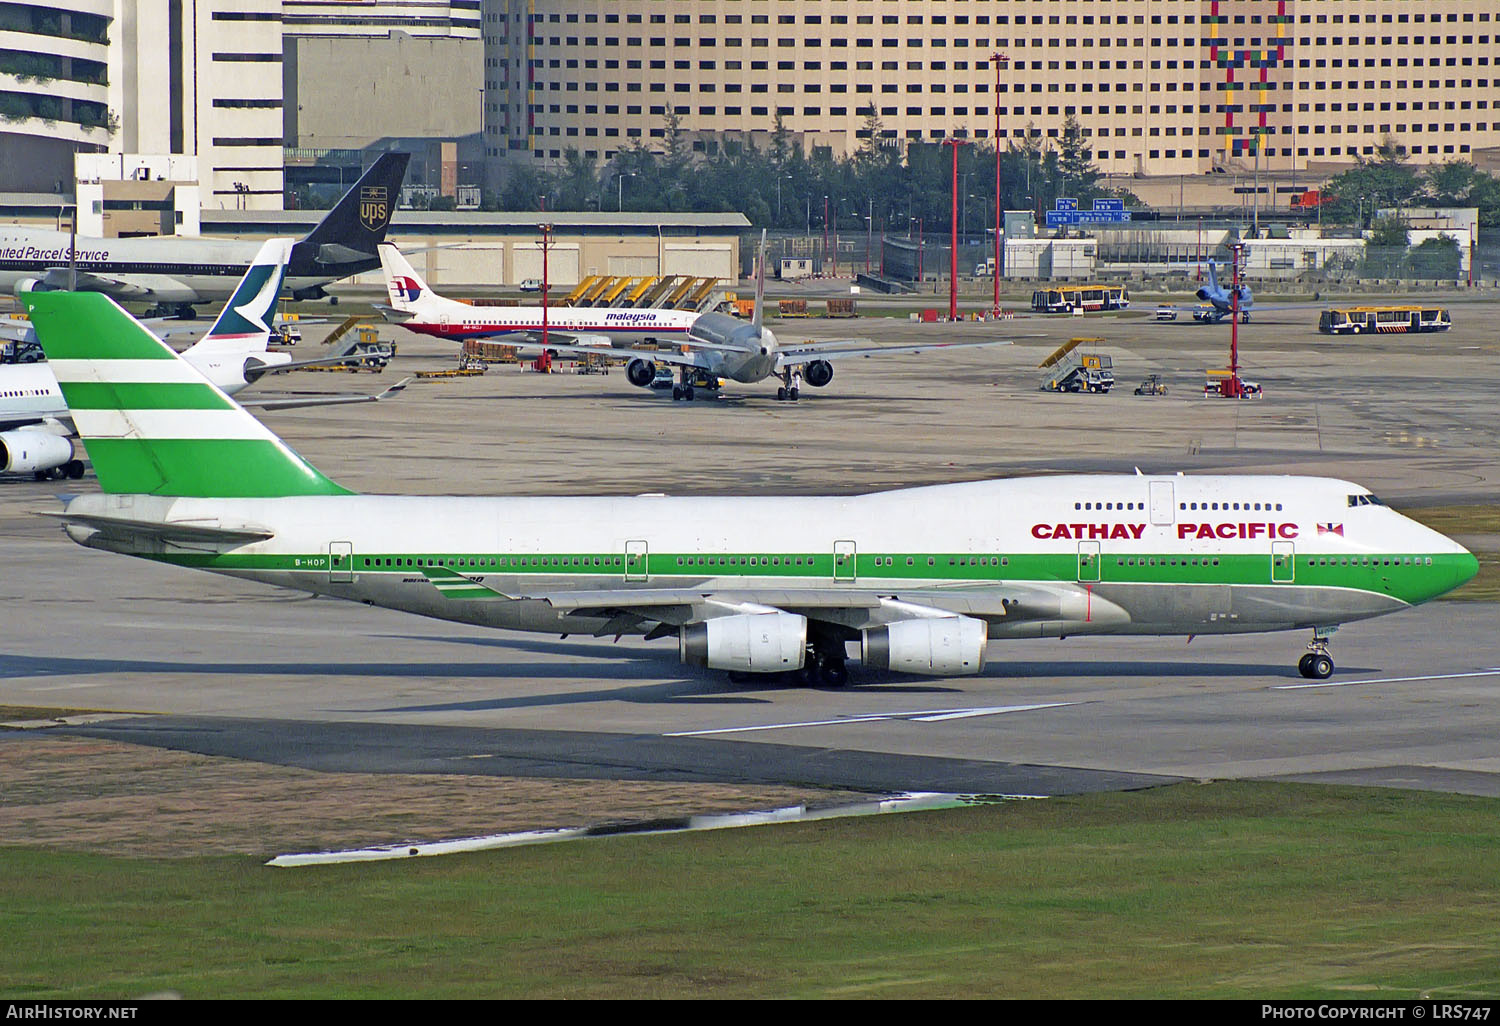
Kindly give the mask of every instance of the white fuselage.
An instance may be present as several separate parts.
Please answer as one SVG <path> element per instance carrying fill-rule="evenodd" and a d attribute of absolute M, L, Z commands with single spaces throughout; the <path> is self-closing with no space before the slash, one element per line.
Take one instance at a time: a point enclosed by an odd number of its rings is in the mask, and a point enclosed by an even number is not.
<path fill-rule="evenodd" d="M 79 274 L 94 274 L 123 283 L 119 289 L 106 290 L 117 300 L 175 304 L 192 304 L 228 300 L 262 245 L 254 241 L 167 237 L 122 239 L 72 238 L 66 232 L 12 227 L 0 228 L 0 290 L 13 295 L 21 283 L 69 267 L 71 246 Z M 330 276 L 288 276 L 284 285 L 293 293 L 335 280 Z"/>
<path fill-rule="evenodd" d="M 1337 480 L 1272 476 L 1159 477 L 1099 475 L 1007 480 L 936 486 L 848 497 L 733 497 L 469 498 L 345 496 L 230 500 L 82 495 L 67 510 L 274 531 L 268 540 L 213 551 L 107 539 L 78 524 L 67 531 L 83 544 L 446 619 L 509 628 L 567 633 L 601 628 L 602 620 L 570 617 L 536 595 L 678 587 L 796 610 L 800 593 L 878 594 L 984 619 L 991 638 L 1097 633 L 1208 634 L 1324 626 L 1395 611 L 1450 589 L 1473 575 L 1474 558 L 1450 540 L 1377 503 L 1359 486 Z M 422 574 L 423 565 L 447 567 L 515 600 L 457 601 L 441 595 Z"/>

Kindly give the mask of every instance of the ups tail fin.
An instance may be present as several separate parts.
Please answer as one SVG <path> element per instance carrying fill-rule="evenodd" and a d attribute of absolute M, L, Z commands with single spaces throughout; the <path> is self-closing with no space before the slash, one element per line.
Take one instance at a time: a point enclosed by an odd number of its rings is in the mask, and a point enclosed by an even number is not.
<path fill-rule="evenodd" d="M 97 293 L 42 292 L 25 294 L 23 301 L 105 493 L 228 498 L 350 494 L 325 477 L 107 296 Z"/>
<path fill-rule="evenodd" d="M 272 331 L 271 325 L 293 243 L 289 238 L 273 238 L 265 242 L 233 294 L 207 334 L 186 353 L 252 353 L 265 351 Z"/>
<path fill-rule="evenodd" d="M 354 259 L 356 254 L 373 258 L 377 245 L 384 241 L 391 216 L 397 205 L 410 153 L 388 152 L 382 154 L 298 246 L 306 249 L 314 260 L 325 263 Z"/>
<path fill-rule="evenodd" d="M 431 290 L 393 243 L 386 242 L 381 244 L 378 248 L 389 298 L 393 309 L 400 312 L 414 312 L 425 299 L 432 296 Z"/>

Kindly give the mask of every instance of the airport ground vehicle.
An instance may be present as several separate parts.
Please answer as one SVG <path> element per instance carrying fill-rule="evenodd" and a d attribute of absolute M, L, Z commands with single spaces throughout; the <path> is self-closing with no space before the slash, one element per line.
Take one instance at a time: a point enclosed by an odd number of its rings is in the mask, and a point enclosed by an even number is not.
<path fill-rule="evenodd" d="M 42 362 L 45 358 L 40 345 L 33 341 L 21 340 L 15 340 L 0 344 L 0 363 L 18 364 Z"/>
<path fill-rule="evenodd" d="M 1140 385 L 1135 388 L 1134 394 L 1147 396 L 1162 395 L 1167 394 L 1168 388 L 1163 378 L 1157 374 L 1148 374 Z"/>
<path fill-rule="evenodd" d="M 1115 382 L 1112 367 L 1112 356 L 1098 353 L 1081 353 L 1076 351 L 1078 346 L 1087 343 L 1103 343 L 1103 338 L 1074 338 L 1053 352 L 1039 367 L 1047 372 L 1039 384 L 1040 390 L 1076 393 L 1085 392 L 1101 394 L 1109 392 Z"/>
<path fill-rule="evenodd" d="M 1175 321 L 1179 315 L 1176 307 L 1169 305 L 1159 305 L 1155 311 L 1155 319 L 1158 321 Z"/>
<path fill-rule="evenodd" d="M 1204 397 L 1233 397 L 1227 387 L 1232 375 L 1229 370 L 1212 369 L 1207 371 L 1204 392 Z M 1263 397 L 1262 387 L 1259 383 L 1239 378 L 1240 399 L 1258 399 Z"/>
<path fill-rule="evenodd" d="M 1322 311 L 1317 329 L 1324 334 L 1359 334 L 1363 332 L 1394 333 L 1422 333 L 1448 330 L 1453 323 L 1446 308 L 1411 306 L 1379 306 L 1371 307 L 1336 308 Z"/>
<path fill-rule="evenodd" d="M 542 289 L 542 283 L 540 279 L 526 279 L 521 282 L 519 286 L 520 291 L 525 292 L 540 292 Z"/>
<path fill-rule="evenodd" d="M 1054 313 L 1061 312 L 1070 313 L 1076 310 L 1097 311 L 1126 309 L 1129 305 L 1129 295 L 1125 286 L 1096 284 L 1034 290 L 1031 303 L 1033 311 Z"/>

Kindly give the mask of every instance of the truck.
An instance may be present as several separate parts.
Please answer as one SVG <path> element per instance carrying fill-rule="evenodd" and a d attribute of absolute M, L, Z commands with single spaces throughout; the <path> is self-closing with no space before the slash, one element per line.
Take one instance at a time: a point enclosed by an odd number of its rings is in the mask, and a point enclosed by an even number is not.
<path fill-rule="evenodd" d="M 1104 342 L 1098 338 L 1075 338 L 1057 349 L 1039 366 L 1047 372 L 1040 384 L 1040 390 L 1075 393 L 1084 392 L 1099 394 L 1109 393 L 1115 383 L 1111 356 L 1099 353 L 1078 352 L 1077 347 L 1083 344 Z"/>

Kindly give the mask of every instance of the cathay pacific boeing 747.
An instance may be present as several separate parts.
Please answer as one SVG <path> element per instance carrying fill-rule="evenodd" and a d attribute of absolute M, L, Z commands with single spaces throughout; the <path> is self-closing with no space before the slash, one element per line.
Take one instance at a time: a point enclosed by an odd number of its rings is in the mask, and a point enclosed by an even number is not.
<path fill-rule="evenodd" d="M 1391 510 L 1358 484 L 1333 479 L 1278 476 L 1077 475 L 940 485 L 848 497 L 437 497 L 356 495 L 324 476 L 104 295 L 41 293 L 24 298 L 105 493 L 74 496 L 60 515 L 68 536 L 86 546 L 448 620 L 514 630 L 674 639 L 682 661 L 738 673 L 801 671 L 807 680 L 844 684 L 851 647 L 866 667 L 924 675 L 978 674 L 991 647 L 1008 639 L 1098 634 L 1185 635 L 1301 630 L 1312 636 L 1298 670 L 1313 679 L 1333 673 L 1327 634 L 1341 623 L 1398 612 L 1455 588 L 1476 574 L 1477 560 L 1457 543 Z"/>

